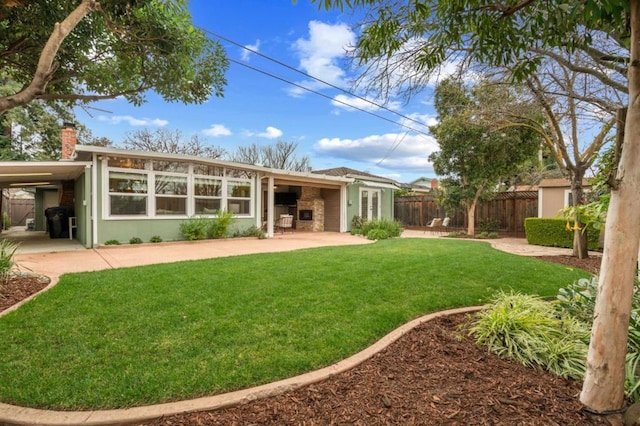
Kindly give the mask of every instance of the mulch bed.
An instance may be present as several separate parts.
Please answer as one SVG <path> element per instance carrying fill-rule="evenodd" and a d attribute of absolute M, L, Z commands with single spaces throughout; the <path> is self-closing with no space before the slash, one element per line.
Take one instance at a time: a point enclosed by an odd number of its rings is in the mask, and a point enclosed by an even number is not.
<path fill-rule="evenodd" d="M 33 294 L 43 289 L 49 284 L 50 279 L 46 276 L 24 273 L 20 273 L 8 279 L 10 280 L 5 284 L 0 283 L 0 312 L 21 301 Z"/>
<path fill-rule="evenodd" d="M 500 358 L 477 347 L 462 327 L 468 320 L 467 316 L 458 315 L 436 319 L 411 331 L 377 355 L 353 369 L 316 384 L 273 397 L 218 411 L 189 413 L 166 417 L 141 424 L 155 426 L 201 425 L 457 425 L 609 425 L 607 419 L 586 413 L 578 400 L 581 384 L 528 368 Z M 592 271 L 599 267 L 600 257 L 581 260 L 565 256 L 546 256 L 541 259 Z M 15 288 L 9 292 L 14 301 L 42 284 L 32 286 L 22 279 L 6 288 L 25 286 L 21 291 Z M 0 299 L 0 311 L 5 308 L 8 298 Z"/>

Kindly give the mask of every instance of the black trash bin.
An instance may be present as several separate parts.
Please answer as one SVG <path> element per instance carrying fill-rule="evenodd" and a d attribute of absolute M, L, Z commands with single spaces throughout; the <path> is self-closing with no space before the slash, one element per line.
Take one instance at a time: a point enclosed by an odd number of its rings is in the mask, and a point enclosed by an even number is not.
<path fill-rule="evenodd" d="M 57 206 L 55 207 L 50 207 L 45 210 L 50 238 L 69 238 L 69 229 L 68 218 L 73 216 L 73 211 L 67 207 Z"/>

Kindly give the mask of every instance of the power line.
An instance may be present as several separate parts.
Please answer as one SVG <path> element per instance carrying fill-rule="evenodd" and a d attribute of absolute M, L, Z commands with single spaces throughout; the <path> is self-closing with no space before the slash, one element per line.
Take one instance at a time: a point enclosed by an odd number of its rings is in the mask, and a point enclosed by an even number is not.
<path fill-rule="evenodd" d="M 361 100 L 409 121 L 413 122 L 422 126 L 428 127 L 428 125 L 422 122 L 397 112 L 385 106 L 351 92 L 333 84 L 307 73 L 277 59 L 271 57 L 232 40 L 207 29 L 199 27 L 201 30 L 217 38 L 225 41 L 261 57 L 273 62 L 288 69 L 340 91 L 351 96 Z M 363 111 L 362 109 L 353 106 L 344 102 L 329 98 L 347 106 L 350 106 L 358 110 Z M 282 80 L 288 83 L 297 85 L 286 80 Z M 236 63 L 238 61 L 232 61 Z M 318 92 L 310 91 L 314 93 Z"/>
<path fill-rule="evenodd" d="M 309 88 L 276 75 L 252 66 L 237 60 L 231 59 L 227 59 L 231 62 L 268 76 L 294 86 L 310 92 L 314 94 L 355 109 L 391 123 L 398 125 L 419 134 L 429 137 L 430 135 L 420 130 L 415 129 L 402 123 L 400 123 L 385 117 L 355 106 L 349 104 Z"/>

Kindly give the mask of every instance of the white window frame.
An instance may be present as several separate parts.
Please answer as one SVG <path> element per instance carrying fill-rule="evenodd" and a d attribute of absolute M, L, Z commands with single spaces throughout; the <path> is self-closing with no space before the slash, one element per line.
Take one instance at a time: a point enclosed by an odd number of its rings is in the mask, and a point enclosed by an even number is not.
<path fill-rule="evenodd" d="M 378 220 L 381 219 L 382 195 L 382 189 L 373 187 L 364 186 L 359 188 L 359 192 L 358 205 L 359 213 L 362 214 L 362 192 L 367 191 L 371 192 L 376 191 L 378 194 L 377 217 Z M 361 217 L 365 220 L 372 220 L 368 217 Z M 371 201 L 371 197 L 369 197 L 368 200 L 369 204 Z"/>
<path fill-rule="evenodd" d="M 206 175 L 194 173 L 194 164 L 190 163 L 188 173 L 157 171 L 152 170 L 152 160 L 148 158 L 145 169 L 113 167 L 109 167 L 107 159 L 102 159 L 102 166 L 102 217 L 106 220 L 149 220 L 184 219 L 195 215 L 195 198 L 219 198 L 217 197 L 200 197 L 195 195 L 195 178 L 201 178 L 221 181 L 221 194 L 220 201 L 221 209 L 226 209 L 230 200 L 249 201 L 249 214 L 233 214 L 239 218 L 255 218 L 255 176 L 247 178 L 227 176 L 227 169 L 241 170 L 240 169 L 223 167 L 223 175 Z M 147 179 L 147 192 L 141 195 L 146 196 L 146 215 L 111 215 L 111 195 L 120 195 L 110 192 L 109 183 L 110 172 L 116 172 L 146 175 Z M 156 197 L 163 198 L 163 195 L 158 196 L 155 192 L 156 175 L 187 177 L 187 195 L 183 196 L 186 200 L 186 214 L 172 215 L 156 214 Z M 244 184 L 249 185 L 249 197 L 234 197 L 228 196 L 228 182 Z M 215 217 L 214 213 L 209 214 L 198 214 L 198 216 Z M 131 193 L 121 195 L 133 196 Z"/>

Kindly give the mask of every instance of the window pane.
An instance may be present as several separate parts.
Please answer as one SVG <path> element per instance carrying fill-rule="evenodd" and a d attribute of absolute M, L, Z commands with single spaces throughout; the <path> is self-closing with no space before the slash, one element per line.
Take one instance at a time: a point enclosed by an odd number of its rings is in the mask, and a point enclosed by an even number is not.
<path fill-rule="evenodd" d="M 153 165 L 153 170 L 160 171 L 182 173 L 188 173 L 189 167 L 188 163 L 169 161 L 154 160 L 152 163 Z"/>
<path fill-rule="evenodd" d="M 132 193 L 147 193 L 147 177 L 145 174 L 117 172 L 109 171 L 109 192 Z"/>
<path fill-rule="evenodd" d="M 378 191 L 372 191 L 371 194 L 371 200 L 372 218 L 373 220 L 378 219 L 378 201 L 379 203 L 378 196 L 379 195 Z"/>
<path fill-rule="evenodd" d="M 108 166 L 111 167 L 127 168 L 136 169 L 145 169 L 146 161 L 145 159 L 126 158 L 120 157 L 113 158 L 109 158 L 107 162 Z"/>
<path fill-rule="evenodd" d="M 231 197 L 250 197 L 250 191 L 251 187 L 250 183 L 244 182 L 233 182 L 231 181 L 227 183 L 227 195 Z"/>
<path fill-rule="evenodd" d="M 195 214 L 213 214 L 221 209 L 221 199 L 203 199 L 195 198 Z"/>
<path fill-rule="evenodd" d="M 243 178 L 247 179 L 252 177 L 253 173 L 249 171 L 236 169 L 228 168 L 226 170 L 226 176 L 229 177 L 239 178 Z"/>
<path fill-rule="evenodd" d="M 156 175 L 155 186 L 155 194 L 187 195 L 187 177 L 177 176 Z"/>
<path fill-rule="evenodd" d="M 156 215 L 186 215 L 186 198 L 162 197 L 156 197 Z"/>
<path fill-rule="evenodd" d="M 222 183 L 220 180 L 199 178 L 194 178 L 194 194 L 197 196 L 213 196 L 217 197 L 221 196 L 221 189 Z"/>
<path fill-rule="evenodd" d="M 250 214 L 250 200 L 228 200 L 227 205 L 227 211 L 237 214 L 246 215 Z"/>
<path fill-rule="evenodd" d="M 361 196 L 361 217 L 364 219 L 368 219 L 368 211 L 369 207 L 368 200 L 368 191 L 362 191 Z"/>
<path fill-rule="evenodd" d="M 206 165 L 198 164 L 194 164 L 193 170 L 195 174 L 213 176 L 223 176 L 223 168 L 221 167 Z"/>
<path fill-rule="evenodd" d="M 110 195 L 110 213 L 112 216 L 123 215 L 147 215 L 147 196 Z"/>

